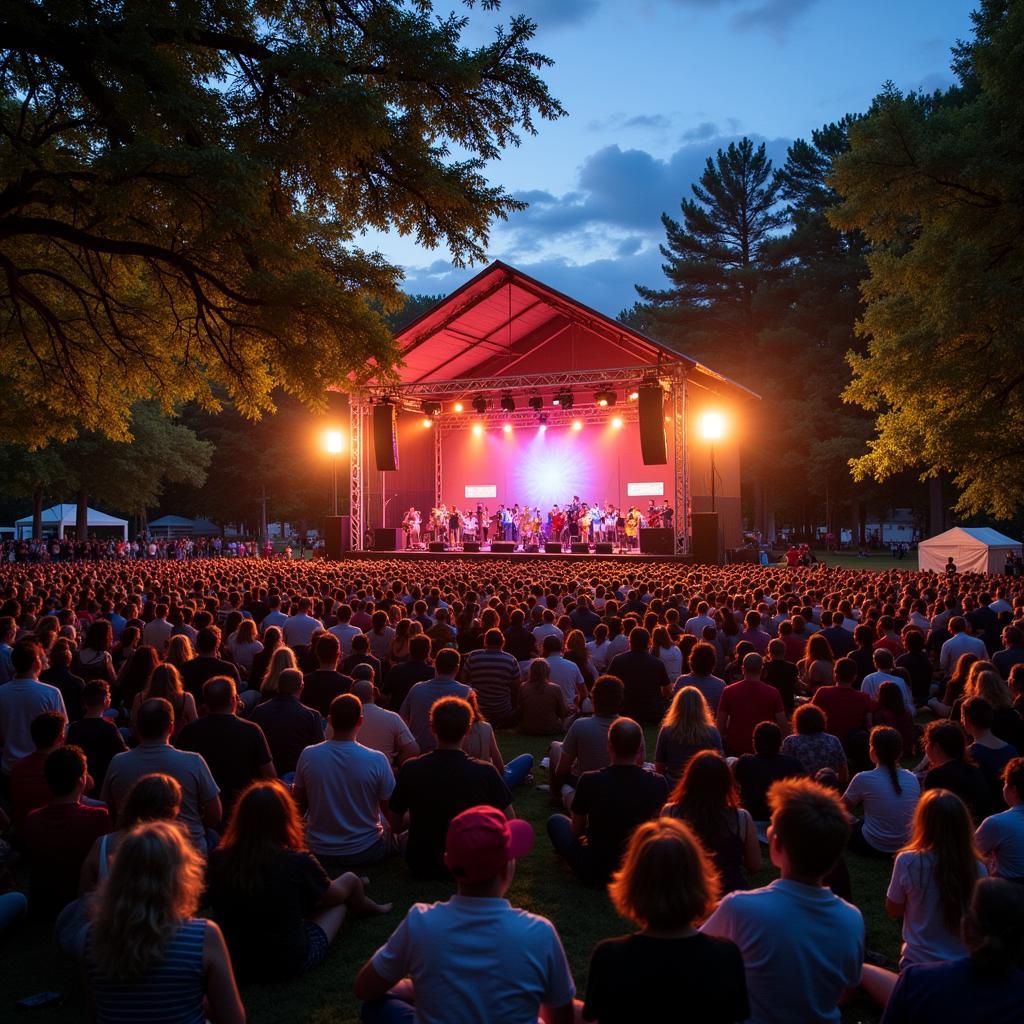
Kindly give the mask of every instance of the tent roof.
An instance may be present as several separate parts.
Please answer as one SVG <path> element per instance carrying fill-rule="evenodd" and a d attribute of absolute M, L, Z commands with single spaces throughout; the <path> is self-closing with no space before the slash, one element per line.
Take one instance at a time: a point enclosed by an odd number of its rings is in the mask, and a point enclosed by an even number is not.
<path fill-rule="evenodd" d="M 76 522 L 77 514 L 77 504 L 63 503 L 45 509 L 42 513 L 42 522 L 47 523 L 56 523 L 72 525 Z M 93 526 L 127 526 L 127 520 L 121 519 L 91 508 L 87 508 L 87 524 Z M 33 516 L 29 515 L 16 520 L 16 525 L 32 525 Z"/>
<path fill-rule="evenodd" d="M 596 311 L 501 261 L 496 261 L 401 330 L 396 336 L 403 363 L 397 370 L 401 384 L 422 386 L 447 381 L 520 375 L 533 372 L 538 365 L 557 370 L 595 370 L 682 364 L 688 371 L 688 380 L 710 390 L 743 398 L 759 398 L 753 392 L 670 347 Z"/>
<path fill-rule="evenodd" d="M 194 525 L 193 520 L 184 517 L 172 515 L 166 515 L 156 520 L 150 521 L 148 525 L 151 527 L 191 527 Z"/>
<path fill-rule="evenodd" d="M 1010 547 L 1017 548 L 1021 547 L 1021 542 L 1010 538 L 991 528 L 983 527 L 955 527 L 933 537 L 922 541 L 920 545 L 967 544 L 984 545 L 988 547 Z"/>

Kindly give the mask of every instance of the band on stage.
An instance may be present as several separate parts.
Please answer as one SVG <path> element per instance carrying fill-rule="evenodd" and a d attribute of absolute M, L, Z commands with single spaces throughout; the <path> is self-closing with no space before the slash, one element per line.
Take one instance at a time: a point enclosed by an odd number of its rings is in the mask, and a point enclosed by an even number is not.
<path fill-rule="evenodd" d="M 471 509 L 460 509 L 443 503 L 426 514 L 413 507 L 409 508 L 402 521 L 408 548 L 421 548 L 432 542 L 439 542 L 454 550 L 462 548 L 466 542 L 479 543 L 483 548 L 495 541 L 513 542 L 521 550 L 542 549 L 546 543 L 610 543 L 620 551 L 637 550 L 639 542 L 639 531 L 643 528 L 672 528 L 673 512 L 666 499 L 658 506 L 651 499 L 645 512 L 633 505 L 624 510 L 610 502 L 587 503 L 574 496 L 572 502 L 564 506 L 554 505 L 544 514 L 539 507 L 500 504 L 492 514 L 488 506 L 480 504 Z"/>

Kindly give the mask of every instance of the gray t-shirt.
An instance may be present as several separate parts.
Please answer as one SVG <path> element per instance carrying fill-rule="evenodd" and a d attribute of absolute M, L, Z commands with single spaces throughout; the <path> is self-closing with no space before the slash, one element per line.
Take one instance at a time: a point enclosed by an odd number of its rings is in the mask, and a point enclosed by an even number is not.
<path fill-rule="evenodd" d="M 573 759 L 572 774 L 577 777 L 588 771 L 595 771 L 608 766 L 609 762 L 608 743 L 608 732 L 617 716 L 607 717 L 595 716 L 576 719 L 570 727 L 563 742 L 562 753 Z M 644 743 L 642 738 L 640 757 L 641 762 L 647 758 Z"/>
<path fill-rule="evenodd" d="M 451 696 L 466 699 L 470 692 L 470 687 L 447 678 L 436 678 L 415 684 L 407 695 L 400 710 L 401 717 L 407 722 L 423 754 L 436 748 L 436 741 L 430 728 L 430 711 L 436 701 L 444 697 Z"/>
<path fill-rule="evenodd" d="M 717 713 L 718 705 L 726 684 L 723 680 L 713 675 L 705 676 L 689 675 L 680 675 L 676 680 L 673 692 L 677 692 L 687 686 L 693 686 L 702 693 L 712 713 Z"/>

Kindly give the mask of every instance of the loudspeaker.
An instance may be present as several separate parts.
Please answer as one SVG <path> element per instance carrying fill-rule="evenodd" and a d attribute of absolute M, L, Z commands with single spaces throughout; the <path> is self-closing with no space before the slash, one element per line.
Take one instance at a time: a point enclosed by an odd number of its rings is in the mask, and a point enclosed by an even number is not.
<path fill-rule="evenodd" d="M 463 543 L 463 548 L 464 552 L 479 553 L 481 548 L 480 542 L 472 541 L 467 541 Z"/>
<path fill-rule="evenodd" d="M 514 553 L 516 546 L 515 542 L 501 541 L 497 541 L 491 544 L 491 551 L 494 553 Z"/>
<path fill-rule="evenodd" d="M 405 530 L 397 528 L 385 528 L 379 527 L 374 529 L 374 550 L 383 551 L 405 551 Z"/>
<path fill-rule="evenodd" d="M 643 465 L 661 465 L 667 463 L 667 446 L 665 429 L 664 394 L 660 386 L 647 386 L 638 388 L 638 411 L 642 457 Z"/>
<path fill-rule="evenodd" d="M 443 542 L 433 541 L 428 543 L 428 550 L 432 552 L 443 552 L 448 550 L 447 545 Z"/>
<path fill-rule="evenodd" d="M 527 553 L 539 553 L 539 545 L 534 543 L 535 544 L 529 544 L 524 546 L 523 551 Z"/>
<path fill-rule="evenodd" d="M 692 542 L 692 553 L 697 564 L 721 564 L 722 558 L 719 530 L 719 518 L 718 513 L 692 513 L 691 518 Z"/>
<path fill-rule="evenodd" d="M 594 544 L 594 551 L 598 554 L 613 554 L 613 544 L 605 542 L 599 542 Z"/>
<path fill-rule="evenodd" d="M 673 530 L 664 528 L 640 528 L 639 533 L 639 550 L 643 554 L 670 555 L 674 554 L 674 547 Z"/>
<path fill-rule="evenodd" d="M 372 407 L 374 444 L 376 467 L 378 471 L 396 471 L 399 467 L 397 435 L 396 408 L 393 403 L 382 403 Z"/>
<path fill-rule="evenodd" d="M 350 516 L 326 516 L 324 527 L 325 553 L 328 559 L 339 559 L 343 553 L 350 551 Z"/>
<path fill-rule="evenodd" d="M 562 546 L 561 542 L 545 542 L 544 549 L 546 553 L 562 553 Z"/>
<path fill-rule="evenodd" d="M 585 554 L 589 553 L 589 544 L 582 542 L 573 542 L 570 546 L 571 553 L 576 554 Z"/>

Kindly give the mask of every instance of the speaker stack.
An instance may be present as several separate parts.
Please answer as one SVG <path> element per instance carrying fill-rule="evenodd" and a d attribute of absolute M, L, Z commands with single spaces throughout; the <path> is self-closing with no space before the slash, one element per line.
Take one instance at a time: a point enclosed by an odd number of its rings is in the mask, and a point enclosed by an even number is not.
<path fill-rule="evenodd" d="M 561 542 L 545 542 L 544 547 L 545 553 L 562 553 L 562 546 Z"/>
<path fill-rule="evenodd" d="M 326 558 L 334 560 L 340 558 L 342 554 L 350 550 L 350 516 L 325 516 L 324 537 Z"/>
<path fill-rule="evenodd" d="M 466 541 L 463 545 L 463 551 L 471 553 L 479 553 L 481 549 L 480 542 L 472 541 Z"/>
<path fill-rule="evenodd" d="M 405 551 L 405 530 L 397 528 L 388 528 L 376 527 L 374 533 L 374 550 L 383 551 Z"/>
<path fill-rule="evenodd" d="M 691 517 L 692 539 L 692 552 L 695 562 L 699 564 L 722 564 L 722 550 L 720 542 L 719 525 L 719 517 L 717 513 L 693 513 Z"/>
<path fill-rule="evenodd" d="M 388 401 L 372 406 L 374 447 L 377 471 L 396 471 L 399 467 L 396 406 Z"/>
<path fill-rule="evenodd" d="M 664 395 L 661 387 L 656 385 L 645 385 L 638 388 L 638 412 L 642 459 L 644 465 L 662 465 L 667 463 L 667 446 L 665 428 Z"/>
<path fill-rule="evenodd" d="M 639 549 L 642 554 L 674 555 L 673 530 L 664 528 L 640 528 L 639 533 Z"/>

